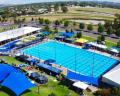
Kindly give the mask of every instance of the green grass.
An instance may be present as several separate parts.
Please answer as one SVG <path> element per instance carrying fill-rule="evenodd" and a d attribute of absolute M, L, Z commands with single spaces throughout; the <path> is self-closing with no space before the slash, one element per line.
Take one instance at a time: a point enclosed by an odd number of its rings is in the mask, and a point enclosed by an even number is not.
<path fill-rule="evenodd" d="M 108 48 L 113 47 L 111 46 L 116 46 L 117 44 L 117 43 L 106 40 L 105 43 Z M 92 42 L 96 40 L 97 39 L 92 37 L 86 36 L 81 37 L 85 39 L 86 39 L 90 42 Z"/>
<path fill-rule="evenodd" d="M 117 43 L 106 40 L 106 46 L 110 47 L 118 45 L 117 44 Z"/>
<path fill-rule="evenodd" d="M 90 42 L 92 42 L 96 40 L 96 38 L 91 37 L 87 36 L 83 35 L 85 36 L 82 36 L 82 38 L 86 39 Z"/>

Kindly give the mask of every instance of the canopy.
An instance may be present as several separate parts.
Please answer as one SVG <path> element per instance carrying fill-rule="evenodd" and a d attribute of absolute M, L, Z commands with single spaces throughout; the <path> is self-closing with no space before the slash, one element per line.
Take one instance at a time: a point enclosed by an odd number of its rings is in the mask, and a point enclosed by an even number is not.
<path fill-rule="evenodd" d="M 46 69 L 57 74 L 58 74 L 62 71 L 58 69 L 49 65 L 41 63 L 40 63 L 36 65 L 38 66 L 38 67 Z"/>
<path fill-rule="evenodd" d="M 24 74 L 20 73 L 19 73 L 14 72 L 10 74 L 7 78 L 7 79 L 4 80 L 1 85 L 6 87 L 10 89 L 18 96 L 22 93 L 29 88 L 36 86 L 30 82 L 26 77 Z"/>
<path fill-rule="evenodd" d="M 74 42 L 80 43 L 84 43 L 88 42 L 88 40 L 81 38 L 79 39 L 78 39 Z"/>
<path fill-rule="evenodd" d="M 95 43 L 97 42 L 90 42 L 87 44 L 89 44 L 96 47 L 104 49 L 107 49 L 107 46 L 100 44 Z"/>
<path fill-rule="evenodd" d="M 53 59 L 47 59 L 49 60 L 45 60 L 44 63 L 53 63 L 57 61 Z"/>
<path fill-rule="evenodd" d="M 116 49 L 112 48 L 109 50 L 111 51 L 118 54 L 120 52 Z"/>
<path fill-rule="evenodd" d="M 62 35 L 68 38 L 71 38 L 74 34 L 75 33 L 67 32 L 63 32 Z"/>
<path fill-rule="evenodd" d="M 76 82 L 72 85 L 74 86 L 81 89 L 86 90 L 87 89 L 89 85 L 83 82 L 79 81 L 77 82 Z"/>
<path fill-rule="evenodd" d="M 23 28 L 13 29 L 15 30 L 10 30 L 5 32 L 1 32 L 0 35 L 1 39 L 0 37 L 0 41 L 9 40 L 7 39 L 17 38 L 17 37 L 25 35 L 33 32 L 36 31 L 40 30 L 42 28 L 29 27 L 21 27 Z"/>
<path fill-rule="evenodd" d="M 4 80 L 6 78 L 7 78 L 8 75 L 12 72 L 17 72 L 19 71 L 15 68 L 9 65 L 5 64 L 0 64 L 0 82 Z"/>

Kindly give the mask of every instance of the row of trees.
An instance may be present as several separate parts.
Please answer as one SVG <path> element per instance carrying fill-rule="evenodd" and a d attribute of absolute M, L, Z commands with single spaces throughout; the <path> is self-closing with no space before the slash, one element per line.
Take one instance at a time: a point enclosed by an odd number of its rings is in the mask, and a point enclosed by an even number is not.
<path fill-rule="evenodd" d="M 100 33 L 107 32 L 108 35 L 115 34 L 120 37 L 120 14 L 116 14 L 115 17 L 114 21 L 105 21 L 105 24 L 104 25 L 100 23 L 98 25 L 98 30 L 96 30 Z M 93 25 L 92 24 L 88 24 L 87 26 L 87 30 L 88 30 L 92 31 L 93 29 Z M 79 28 L 81 29 L 85 29 L 85 27 L 86 27 L 84 23 L 80 23 Z"/>
<path fill-rule="evenodd" d="M 114 87 L 115 88 L 103 89 L 99 90 L 94 93 L 95 96 L 120 96 L 120 88 Z"/>

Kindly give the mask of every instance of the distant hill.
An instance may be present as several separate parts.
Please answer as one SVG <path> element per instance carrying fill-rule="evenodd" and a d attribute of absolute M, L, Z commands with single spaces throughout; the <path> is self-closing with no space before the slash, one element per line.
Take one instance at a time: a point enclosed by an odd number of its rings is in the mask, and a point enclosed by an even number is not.
<path fill-rule="evenodd" d="M 0 4 L 0 8 L 3 7 L 9 6 L 10 5 Z"/>

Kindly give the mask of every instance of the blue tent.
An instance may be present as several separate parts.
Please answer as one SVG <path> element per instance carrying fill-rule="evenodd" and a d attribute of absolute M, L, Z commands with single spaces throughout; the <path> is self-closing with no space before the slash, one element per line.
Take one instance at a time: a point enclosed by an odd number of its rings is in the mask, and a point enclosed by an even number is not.
<path fill-rule="evenodd" d="M 21 72 L 19 71 L 15 68 L 7 64 L 0 64 L 0 82 L 4 80 L 11 72 Z"/>
<path fill-rule="evenodd" d="M 71 38 L 74 34 L 75 33 L 65 32 L 64 31 L 63 36 L 64 36 L 68 38 Z"/>
<path fill-rule="evenodd" d="M 30 82 L 26 77 L 24 74 L 15 72 L 12 72 L 1 84 L 1 85 L 6 87 L 10 89 L 18 96 L 22 93 L 29 88 L 36 86 Z"/>

